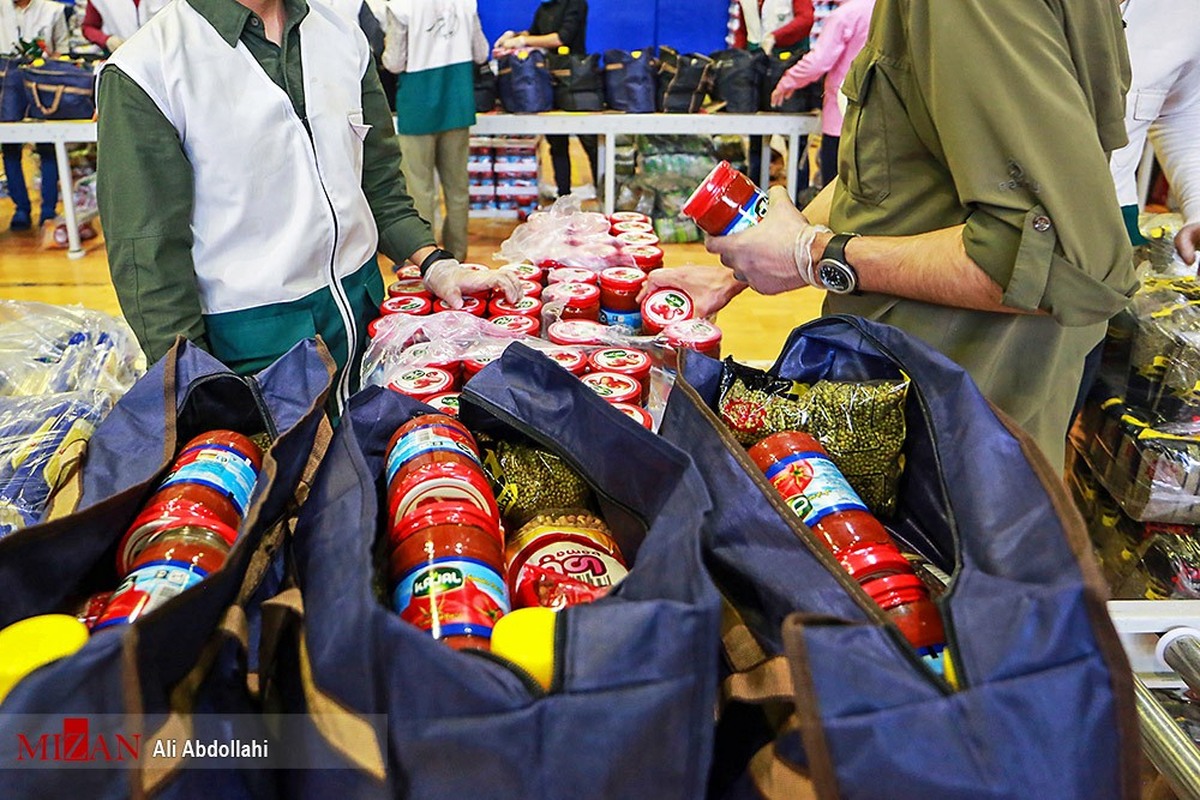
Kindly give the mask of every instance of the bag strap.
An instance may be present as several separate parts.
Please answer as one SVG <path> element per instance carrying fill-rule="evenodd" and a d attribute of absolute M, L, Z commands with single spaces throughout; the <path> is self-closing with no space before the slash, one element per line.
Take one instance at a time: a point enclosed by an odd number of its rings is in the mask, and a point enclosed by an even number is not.
<path fill-rule="evenodd" d="M 386 779 L 386 759 L 376 731 L 368 721 L 317 686 L 313 674 L 311 660 L 305 636 L 305 613 L 300 589 L 292 587 L 263 603 L 261 662 L 265 664 L 274 663 L 278 647 L 286 637 L 294 636 L 297 647 L 300 683 L 311 724 L 332 748 L 360 771 L 383 783 Z M 269 692 L 269 687 L 264 685 L 264 692 Z"/>
<path fill-rule="evenodd" d="M 66 87 L 62 85 L 52 86 L 44 88 L 39 84 L 34 81 L 26 80 L 25 82 L 27 90 L 33 101 L 43 116 L 49 116 L 56 113 L 61 102 L 64 91 Z M 42 91 L 47 91 L 52 93 L 54 99 L 50 107 L 46 107 L 43 103 L 41 97 Z"/>

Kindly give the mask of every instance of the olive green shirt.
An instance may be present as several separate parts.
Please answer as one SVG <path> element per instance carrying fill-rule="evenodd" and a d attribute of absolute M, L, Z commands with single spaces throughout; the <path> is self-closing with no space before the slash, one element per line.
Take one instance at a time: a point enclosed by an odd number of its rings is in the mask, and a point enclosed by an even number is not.
<path fill-rule="evenodd" d="M 98 199 L 103 220 L 110 269 L 121 306 L 149 359 L 156 360 L 167 351 L 177 332 L 207 348 L 192 254 L 193 171 L 175 129 L 145 92 L 114 65 L 101 72 L 98 99 Z M 363 74 L 361 88 L 364 122 L 372 126 L 364 141 L 362 186 L 379 230 L 379 251 L 400 263 L 418 249 L 435 243 L 429 225 L 417 215 L 400 170 L 400 152 L 392 117 L 373 63 Z M 300 119 L 306 120 L 299 25 L 310 10 L 305 0 L 287 0 L 283 48 L 266 39 L 261 19 L 235 0 L 184 0 L 209 21 L 230 47 L 230 58 L 239 40 L 244 43 L 267 75 L 287 93 Z"/>
<path fill-rule="evenodd" d="M 1108 153 L 1124 144 L 1124 95 L 1130 76 L 1119 9 L 1112 0 L 877 0 L 867 44 L 853 64 L 842 88 L 848 98 L 830 224 L 834 230 L 879 235 L 912 235 L 963 224 L 966 253 L 1003 289 L 1003 303 L 1015 309 L 1046 312 L 1039 316 L 970 311 L 878 294 L 827 297 L 825 312 L 856 314 L 893 324 L 921 338 L 967 368 L 986 396 L 1032 433 L 1056 467 L 1062 464 L 1065 436 L 1086 353 L 1103 338 L 1107 320 L 1122 308 L 1136 287 L 1130 247 L 1107 164 Z"/>

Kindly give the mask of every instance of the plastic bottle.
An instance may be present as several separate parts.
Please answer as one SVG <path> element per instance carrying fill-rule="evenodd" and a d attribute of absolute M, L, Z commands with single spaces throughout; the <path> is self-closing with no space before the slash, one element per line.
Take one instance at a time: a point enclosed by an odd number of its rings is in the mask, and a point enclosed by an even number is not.
<path fill-rule="evenodd" d="M 816 438 L 804 432 L 788 431 L 772 435 L 750 448 L 749 455 L 793 510 L 830 550 L 844 568 L 889 616 L 909 642 L 924 655 L 936 655 L 944 646 L 944 632 L 939 612 L 929 598 L 928 592 L 881 523 L 871 514 Z"/>

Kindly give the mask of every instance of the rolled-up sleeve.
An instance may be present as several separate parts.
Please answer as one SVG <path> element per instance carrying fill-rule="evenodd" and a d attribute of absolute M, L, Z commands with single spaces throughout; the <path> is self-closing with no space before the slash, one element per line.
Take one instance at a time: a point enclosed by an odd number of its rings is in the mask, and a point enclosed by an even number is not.
<path fill-rule="evenodd" d="M 1046 2 L 963 0 L 947 2 L 914 3 L 911 49 L 914 78 L 927 105 L 961 203 L 968 211 L 964 239 L 967 254 L 1004 290 L 1003 303 L 1016 309 L 1048 311 L 1065 326 L 1086 325 L 1109 318 L 1123 307 L 1136 287 L 1131 254 L 1100 134 L 1112 120 L 1098 120 L 1080 80 L 1103 81 L 1111 76 L 1083 74 L 1061 20 Z M 1111 80 L 1120 82 L 1125 55 L 1101 24 L 1089 45 L 1113 51 Z"/>

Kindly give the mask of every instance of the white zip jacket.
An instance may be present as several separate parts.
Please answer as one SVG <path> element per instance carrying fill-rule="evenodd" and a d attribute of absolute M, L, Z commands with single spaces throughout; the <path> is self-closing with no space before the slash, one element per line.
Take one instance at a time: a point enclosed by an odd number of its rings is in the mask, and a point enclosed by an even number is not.
<path fill-rule="evenodd" d="M 231 47 L 189 3 L 176 0 L 114 54 L 110 61 L 138 84 L 174 126 L 195 174 L 193 257 L 204 314 L 217 314 L 296 300 L 326 287 L 346 306 L 337 280 L 358 271 L 375 253 L 378 239 L 375 223 L 361 186 L 363 145 L 369 126 L 363 124 L 360 85 L 371 56 L 363 34 L 323 3 L 314 3 L 300 26 L 308 132 L 285 92 L 269 78 L 243 43 L 237 42 L 235 58 L 212 56 Z"/>
<path fill-rule="evenodd" d="M 128 39 L 160 11 L 167 6 L 170 0 L 142 0 L 135 6 L 132 0 L 88 0 L 89 3 L 95 6 L 103 21 L 102 31 L 109 36 L 117 36 L 123 39 Z"/>

